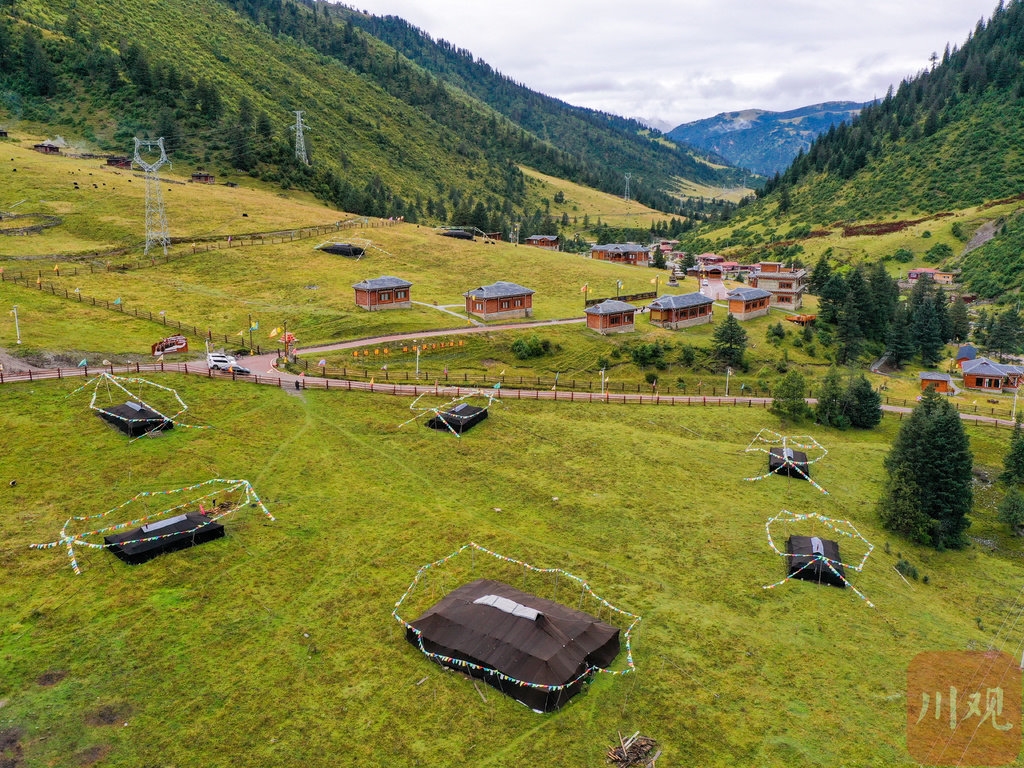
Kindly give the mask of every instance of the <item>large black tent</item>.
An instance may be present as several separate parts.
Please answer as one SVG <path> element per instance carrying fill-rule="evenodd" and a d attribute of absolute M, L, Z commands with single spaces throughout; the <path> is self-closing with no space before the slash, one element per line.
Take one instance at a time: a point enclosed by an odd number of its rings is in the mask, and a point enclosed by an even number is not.
<path fill-rule="evenodd" d="M 121 404 L 97 410 L 99 416 L 130 436 L 135 437 L 151 432 L 173 429 L 173 422 L 155 411 L 138 402 L 130 401 Z"/>
<path fill-rule="evenodd" d="M 200 513 L 188 513 L 145 525 L 140 528 L 124 533 L 104 537 L 105 542 L 113 553 L 126 562 L 133 565 L 145 562 L 163 553 L 180 550 L 225 536 L 223 525 Z"/>
<path fill-rule="evenodd" d="M 774 447 L 769 449 L 769 472 L 807 480 L 809 476 L 809 467 L 806 453 L 788 448 Z"/>
<path fill-rule="evenodd" d="M 424 650 L 437 662 L 480 679 L 537 711 L 552 711 L 563 705 L 581 689 L 589 671 L 596 667 L 607 668 L 620 651 L 619 629 L 583 612 L 522 591 L 498 581 L 479 579 L 456 589 L 412 622 L 407 632 L 408 640 Z"/>
<path fill-rule="evenodd" d="M 487 408 L 469 405 L 465 403 L 460 403 L 446 411 L 439 412 L 432 418 L 425 423 L 429 428 L 440 430 L 449 429 L 457 434 L 461 434 L 489 416 Z"/>
<path fill-rule="evenodd" d="M 321 246 L 319 250 L 334 255 L 339 255 L 352 258 L 361 257 L 365 252 L 365 248 L 347 243 L 337 243 L 337 242 Z"/>
<path fill-rule="evenodd" d="M 794 578 L 837 586 L 842 588 L 847 586 L 844 570 L 841 560 L 837 542 L 822 538 L 792 535 L 788 538 L 787 546 L 788 575 Z"/>

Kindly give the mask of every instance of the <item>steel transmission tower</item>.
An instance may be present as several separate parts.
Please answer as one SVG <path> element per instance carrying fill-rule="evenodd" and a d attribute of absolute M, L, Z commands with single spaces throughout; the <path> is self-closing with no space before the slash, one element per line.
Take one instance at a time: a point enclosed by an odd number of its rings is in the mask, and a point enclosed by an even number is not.
<path fill-rule="evenodd" d="M 629 186 L 631 177 L 631 173 L 625 173 L 625 185 L 624 200 L 629 202 L 630 198 L 630 188 Z"/>
<path fill-rule="evenodd" d="M 295 132 L 295 155 L 296 159 L 304 164 L 309 165 L 305 147 L 303 130 L 309 128 L 304 123 L 302 119 L 303 111 L 295 111 L 296 119 L 296 124 L 290 128 Z"/>
<path fill-rule="evenodd" d="M 163 136 L 156 141 L 135 139 L 134 163 L 141 167 L 145 173 L 146 184 L 145 205 L 146 240 L 144 252 L 147 256 L 152 245 L 161 245 L 165 256 L 170 242 L 158 171 L 165 164 L 171 164 L 166 155 Z M 152 162 L 145 162 L 140 155 L 142 151 L 152 152 L 158 149 L 160 154 L 159 158 Z"/>

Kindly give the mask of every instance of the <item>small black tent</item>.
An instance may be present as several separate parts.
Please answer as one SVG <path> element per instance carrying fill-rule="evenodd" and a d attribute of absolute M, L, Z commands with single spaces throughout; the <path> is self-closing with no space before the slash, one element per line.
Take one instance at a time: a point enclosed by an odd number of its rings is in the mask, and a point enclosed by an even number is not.
<path fill-rule="evenodd" d="M 788 448 L 775 447 L 769 449 L 769 472 L 788 476 L 800 479 L 809 479 L 809 467 L 806 453 Z"/>
<path fill-rule="evenodd" d="M 794 535 L 789 537 L 787 544 L 788 575 L 795 578 L 842 587 L 846 586 L 844 569 L 840 559 L 839 548 L 837 542 L 817 537 L 798 536 Z"/>
<path fill-rule="evenodd" d="M 353 258 L 362 256 L 365 252 L 364 248 L 347 243 L 339 243 L 335 242 L 321 247 L 320 250 L 327 253 Z"/>
<path fill-rule="evenodd" d="M 104 537 L 104 541 L 115 555 L 126 562 L 133 565 L 143 563 L 163 553 L 180 550 L 225 536 L 223 525 L 200 513 L 188 513 L 145 525 L 139 528 L 128 532 Z"/>
<path fill-rule="evenodd" d="M 458 239 L 469 240 L 471 241 L 475 239 L 473 234 L 465 230 L 453 229 L 441 231 L 441 235 Z"/>
<path fill-rule="evenodd" d="M 173 422 L 139 402 L 129 401 L 121 405 L 111 406 L 97 411 L 99 416 L 130 436 L 134 437 L 155 431 L 169 430 L 173 428 Z"/>
<path fill-rule="evenodd" d="M 479 579 L 454 590 L 410 624 L 406 638 L 415 645 L 421 645 L 439 663 L 478 678 L 537 711 L 552 711 L 563 705 L 581 689 L 588 670 L 597 667 L 608 667 L 620 651 L 619 629 L 582 612 L 519 590 L 501 582 Z M 477 666 L 473 668 L 458 664 L 459 660 Z"/>
<path fill-rule="evenodd" d="M 457 433 L 461 434 L 489 416 L 487 408 L 469 405 L 465 403 L 460 403 L 446 411 L 437 413 L 434 417 L 427 421 L 426 425 L 432 429 L 441 430 L 449 429 Z"/>

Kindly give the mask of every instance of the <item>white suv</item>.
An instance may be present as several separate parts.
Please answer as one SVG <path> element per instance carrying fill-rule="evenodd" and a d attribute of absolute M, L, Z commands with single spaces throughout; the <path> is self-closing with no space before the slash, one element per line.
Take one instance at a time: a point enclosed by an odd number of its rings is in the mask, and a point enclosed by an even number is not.
<path fill-rule="evenodd" d="M 221 353 L 207 353 L 207 359 L 208 367 L 212 370 L 218 370 L 227 369 L 228 367 L 236 364 L 236 359 L 232 356 Z"/>

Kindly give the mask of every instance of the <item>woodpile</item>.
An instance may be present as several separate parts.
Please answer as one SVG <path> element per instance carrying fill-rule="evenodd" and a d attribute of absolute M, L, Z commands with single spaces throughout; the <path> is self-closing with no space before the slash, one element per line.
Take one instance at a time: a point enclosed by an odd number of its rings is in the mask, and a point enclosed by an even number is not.
<path fill-rule="evenodd" d="M 619 737 L 619 744 L 608 750 L 607 755 L 608 761 L 624 768 L 631 766 L 639 766 L 643 768 L 654 768 L 657 760 L 661 753 L 656 741 L 649 737 L 640 735 L 639 730 L 627 739 L 623 739 L 620 732 Z"/>

